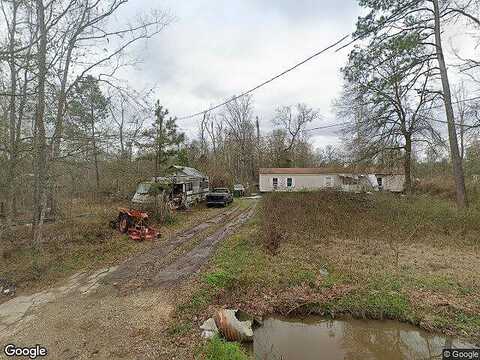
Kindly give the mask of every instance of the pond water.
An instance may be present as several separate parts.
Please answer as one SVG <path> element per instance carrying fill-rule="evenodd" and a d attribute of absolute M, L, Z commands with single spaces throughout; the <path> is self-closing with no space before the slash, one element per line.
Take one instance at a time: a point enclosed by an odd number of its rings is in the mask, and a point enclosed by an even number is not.
<path fill-rule="evenodd" d="M 349 359 L 354 360 L 386 359 L 390 360 L 403 359 L 441 359 L 442 349 L 447 348 L 475 348 L 476 346 L 456 339 L 426 332 L 414 326 L 393 321 L 347 320 L 327 320 L 315 317 L 305 319 L 295 319 L 271 318 L 264 321 L 262 326 L 254 331 L 254 341 L 249 350 L 258 360 L 316 360 L 320 359 L 339 360 Z"/>

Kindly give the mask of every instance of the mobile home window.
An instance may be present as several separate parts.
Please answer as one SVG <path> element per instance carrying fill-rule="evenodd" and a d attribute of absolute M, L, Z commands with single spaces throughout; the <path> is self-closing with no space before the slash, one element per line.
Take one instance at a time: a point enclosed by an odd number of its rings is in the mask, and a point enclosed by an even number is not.
<path fill-rule="evenodd" d="M 274 190 L 275 189 L 278 187 L 278 178 L 273 178 L 272 182 Z"/>
<path fill-rule="evenodd" d="M 329 176 L 328 175 L 325 179 L 325 183 L 326 187 L 332 187 L 333 185 L 333 178 Z"/>
<path fill-rule="evenodd" d="M 287 178 L 287 187 L 292 187 L 293 185 L 293 179 L 291 178 Z"/>
<path fill-rule="evenodd" d="M 381 177 L 377 177 L 377 181 L 379 188 L 382 188 L 383 186 L 383 178 Z"/>

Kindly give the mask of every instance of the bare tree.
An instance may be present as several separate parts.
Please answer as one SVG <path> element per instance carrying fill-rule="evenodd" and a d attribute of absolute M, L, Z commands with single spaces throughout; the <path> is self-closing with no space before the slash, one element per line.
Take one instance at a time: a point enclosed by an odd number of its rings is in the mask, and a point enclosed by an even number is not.
<path fill-rule="evenodd" d="M 47 143 L 45 125 L 45 89 L 47 73 L 47 26 L 45 16 L 45 7 L 42 0 L 36 0 L 37 23 L 39 30 L 39 41 L 37 51 L 37 64 L 38 68 L 37 85 L 37 99 L 35 112 L 34 133 L 34 200 L 33 223 L 34 244 L 38 246 L 41 241 L 41 229 L 44 219 L 46 207 L 46 193 L 48 172 L 47 165 Z"/>
<path fill-rule="evenodd" d="M 294 109 L 292 106 L 284 106 L 277 109 L 273 123 L 281 130 L 285 132 L 286 136 L 286 143 L 284 147 L 281 151 L 283 152 L 286 162 L 290 164 L 292 163 L 292 152 L 294 152 L 299 139 L 305 129 L 307 124 L 311 123 L 319 118 L 319 112 L 309 107 L 305 104 L 297 104 Z"/>
<path fill-rule="evenodd" d="M 253 147 L 254 143 L 254 131 L 255 127 L 253 121 L 253 99 L 251 94 L 240 98 L 237 98 L 225 105 L 225 110 L 219 115 L 226 126 L 225 130 L 228 137 L 228 142 L 226 145 L 232 150 L 228 152 L 228 158 L 233 162 L 234 174 L 238 180 L 245 179 L 254 175 L 256 170 L 253 163 L 254 153 Z"/>
<path fill-rule="evenodd" d="M 459 139 L 459 146 L 460 156 L 463 161 L 465 157 L 466 149 L 471 141 L 472 141 L 477 129 L 479 128 L 480 120 L 478 117 L 478 103 L 473 102 L 473 103 L 468 102 L 468 93 L 463 81 L 453 90 L 453 99 L 454 99 L 457 123 L 457 131 Z"/>
<path fill-rule="evenodd" d="M 112 147 L 118 149 L 118 160 L 132 162 L 133 151 L 141 142 L 142 129 L 143 129 L 146 121 L 152 117 L 152 111 L 150 105 L 153 101 L 152 96 L 153 89 L 146 89 L 141 91 L 137 91 L 129 87 L 110 86 L 108 96 L 108 109 L 110 117 L 117 128 L 112 130 L 114 135 Z"/>
<path fill-rule="evenodd" d="M 29 101 L 28 93 L 31 89 L 29 87 L 31 82 L 30 63 L 33 60 L 31 54 L 35 40 L 36 34 L 29 28 L 28 23 L 24 21 L 25 16 L 28 18 L 34 9 L 27 3 L 16 0 L 9 2 L 0 2 L 1 11 L 5 22 L 6 30 L 6 43 L 7 50 L 3 52 L 5 61 L 8 65 L 9 78 L 8 86 L 4 86 L 2 97 L 8 101 L 8 106 L 5 111 L 9 119 L 7 130 L 9 134 L 6 151 L 8 152 L 7 191 L 7 223 L 11 222 L 12 218 L 16 213 L 16 178 L 18 171 L 18 163 L 20 159 L 22 148 L 22 143 L 21 132 L 26 108 Z M 29 45 L 22 54 L 18 50 L 19 47 L 24 47 L 26 43 Z"/>

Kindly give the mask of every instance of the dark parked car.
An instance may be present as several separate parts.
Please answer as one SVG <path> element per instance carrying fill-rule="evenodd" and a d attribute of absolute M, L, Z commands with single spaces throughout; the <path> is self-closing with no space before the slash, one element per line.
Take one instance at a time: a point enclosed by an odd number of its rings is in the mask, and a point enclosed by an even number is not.
<path fill-rule="evenodd" d="M 225 206 L 233 202 L 233 197 L 231 193 L 228 188 L 216 188 L 206 196 L 207 202 L 207 206 L 220 205 Z"/>

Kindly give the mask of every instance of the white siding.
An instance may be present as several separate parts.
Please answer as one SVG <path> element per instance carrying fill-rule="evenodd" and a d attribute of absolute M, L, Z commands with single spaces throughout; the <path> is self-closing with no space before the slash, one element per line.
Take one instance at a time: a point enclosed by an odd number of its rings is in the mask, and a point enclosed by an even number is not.
<path fill-rule="evenodd" d="M 358 185 L 347 185 L 343 184 L 343 180 L 339 174 L 260 174 L 259 179 L 259 188 L 260 192 L 282 191 L 291 191 L 312 190 L 325 189 L 329 187 L 333 189 L 340 189 L 344 191 L 349 191 L 372 190 L 374 189 L 369 182 L 366 176 L 361 177 Z M 404 175 L 376 175 L 378 177 L 382 177 L 383 181 L 383 190 L 388 191 L 399 192 L 403 191 L 405 178 Z M 278 178 L 278 185 L 275 190 L 273 186 L 273 178 Z M 292 187 L 287 187 L 287 178 L 292 178 Z"/>
<path fill-rule="evenodd" d="M 273 178 L 278 178 L 278 186 L 276 191 L 288 191 L 311 190 L 326 188 L 329 183 L 333 189 L 341 186 L 341 182 L 340 177 L 336 174 L 260 174 L 259 183 L 259 190 L 262 192 L 267 192 L 274 191 L 273 184 Z M 292 187 L 287 187 L 287 178 L 292 178 Z"/>

